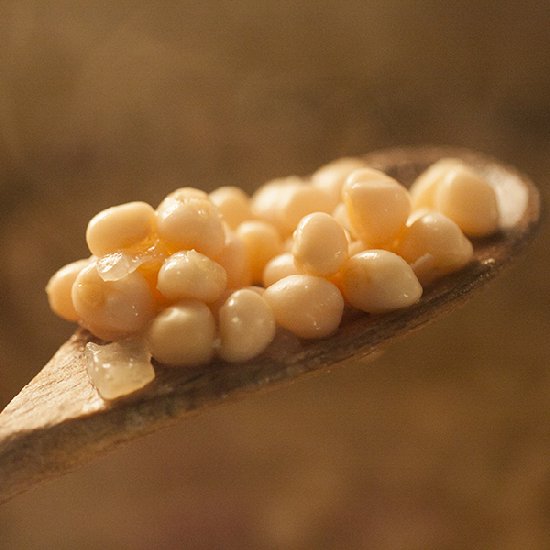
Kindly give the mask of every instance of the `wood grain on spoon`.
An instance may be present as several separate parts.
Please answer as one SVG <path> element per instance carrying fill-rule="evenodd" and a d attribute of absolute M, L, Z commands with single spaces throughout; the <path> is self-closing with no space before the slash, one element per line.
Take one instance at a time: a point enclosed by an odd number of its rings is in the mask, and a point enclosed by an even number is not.
<path fill-rule="evenodd" d="M 362 358 L 382 348 L 394 339 L 420 327 L 464 302 L 475 289 L 483 285 L 524 248 L 534 234 L 539 218 L 539 196 L 536 188 L 525 176 L 484 156 L 464 150 L 441 148 L 411 148 L 375 152 L 365 157 L 372 165 L 382 169 L 408 186 L 421 171 L 442 157 L 460 158 L 474 166 L 496 186 L 501 205 L 503 231 L 492 237 L 475 241 L 475 261 L 459 272 L 441 279 L 426 290 L 420 302 L 412 307 L 382 315 L 354 315 L 344 320 L 337 334 L 328 339 L 319 341 L 301 341 L 282 333 L 266 353 L 246 364 L 229 365 L 218 362 L 199 368 L 183 369 L 158 367 L 155 382 L 140 394 L 112 403 L 103 401 L 88 381 L 84 353 L 85 344 L 92 336 L 80 329 L 59 350 L 47 365 L 11 402 L 0 415 L 0 503 L 43 480 L 61 474 L 122 443 L 167 425 L 175 419 L 207 405 L 219 404 L 227 399 L 290 381 L 304 374 L 329 370 L 335 366 Z"/>

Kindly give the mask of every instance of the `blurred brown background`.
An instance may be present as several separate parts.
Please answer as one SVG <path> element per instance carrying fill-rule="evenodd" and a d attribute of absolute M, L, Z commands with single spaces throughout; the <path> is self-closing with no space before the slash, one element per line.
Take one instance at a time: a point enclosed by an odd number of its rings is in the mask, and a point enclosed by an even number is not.
<path fill-rule="evenodd" d="M 306 173 L 336 157 L 393 145 L 429 143 L 460 145 L 490 153 L 525 170 L 539 185 L 548 203 L 550 177 L 550 6 L 547 0 L 438 2 L 325 0 L 315 2 L 259 1 L 175 2 L 0 0 L 0 347 L 0 404 L 5 405 L 46 361 L 73 328 L 50 314 L 42 288 L 58 266 L 86 255 L 84 236 L 87 219 L 104 207 L 138 198 L 156 204 L 165 193 L 184 184 L 210 189 L 226 183 L 252 189 L 272 176 Z M 1 549 L 189 548 L 330 549 L 541 549 L 550 547 L 550 332 L 550 254 L 545 223 L 537 241 L 518 263 L 464 309 L 393 347 L 376 363 L 352 366 L 278 391 L 209 411 L 111 454 L 74 473 L 17 498 L 0 508 Z"/>

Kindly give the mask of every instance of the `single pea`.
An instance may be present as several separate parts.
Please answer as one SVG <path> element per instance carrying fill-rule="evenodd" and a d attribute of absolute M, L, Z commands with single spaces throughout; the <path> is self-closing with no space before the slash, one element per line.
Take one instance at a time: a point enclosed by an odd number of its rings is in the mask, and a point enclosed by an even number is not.
<path fill-rule="evenodd" d="M 151 236 L 155 228 L 155 210 L 145 202 L 131 202 L 103 210 L 91 219 L 87 227 L 86 238 L 89 249 L 92 254 L 99 256 L 133 246 Z"/>
<path fill-rule="evenodd" d="M 273 311 L 262 296 L 253 290 L 244 288 L 236 291 L 231 294 L 219 311 L 220 348 L 219 353 L 222 358 L 229 362 L 239 362 L 248 361 L 262 352 L 274 339 L 276 327 Z"/>
<path fill-rule="evenodd" d="M 194 249 L 209 256 L 214 256 L 220 253 L 224 245 L 225 239 L 225 232 L 221 218 L 216 208 L 208 199 L 197 196 L 187 196 L 182 199 L 171 197 L 167 197 L 159 206 L 156 211 L 157 223 L 157 231 L 160 238 L 177 250 L 189 250 Z"/>
<path fill-rule="evenodd" d="M 344 228 L 331 215 L 320 212 L 316 212 L 306 216 L 300 221 L 294 234 L 294 245 L 292 250 L 296 266 L 305 273 L 322 276 L 330 276 L 338 271 L 348 256 L 348 241 Z"/>
<path fill-rule="evenodd" d="M 72 287 L 78 275 L 88 264 L 91 260 L 83 259 L 66 265 L 57 271 L 50 279 L 46 287 L 46 291 L 50 307 L 57 315 L 67 320 L 78 321 L 78 314 L 74 307 L 72 299 Z"/>
<path fill-rule="evenodd" d="M 263 278 L 263 273 L 266 263 L 272 258 L 282 252 L 283 247 L 283 243 L 279 234 L 273 225 L 265 221 L 254 220 L 241 223 L 236 231 L 237 236 L 241 239 L 246 248 L 251 275 L 253 283 L 261 283 Z"/>
<path fill-rule="evenodd" d="M 438 187 L 447 175 L 451 173 L 462 165 L 462 161 L 451 158 L 444 158 L 431 165 L 417 177 L 409 189 L 413 207 L 416 211 L 423 208 L 432 209 L 435 207 L 435 197 Z"/>
<path fill-rule="evenodd" d="M 402 235 L 394 250 L 410 264 L 416 265 L 415 272 L 419 275 L 424 285 L 438 277 L 459 269 L 471 261 L 473 254 L 473 245 L 462 232 L 457 224 L 439 212 L 428 212 L 420 216 L 409 225 Z M 427 254 L 431 259 L 428 264 Z M 422 262 L 416 264 L 423 257 Z"/>
<path fill-rule="evenodd" d="M 106 340 L 114 340 L 126 337 L 143 329 L 154 315 L 155 309 L 154 300 L 149 286 L 143 276 L 135 271 L 122 278 L 115 281 L 107 281 L 103 280 L 97 270 L 96 261 L 92 262 L 82 269 L 76 278 L 72 288 L 72 301 L 76 312 L 83 325 L 99 338 Z"/>
<path fill-rule="evenodd" d="M 343 296 L 351 306 L 366 312 L 375 313 L 408 307 L 417 302 L 422 294 L 422 288 L 414 272 L 407 262 L 397 254 L 384 250 L 368 250 L 357 254 L 348 259 L 340 272 L 339 283 Z"/>
<path fill-rule="evenodd" d="M 293 254 L 289 252 L 285 252 L 274 257 L 265 265 L 263 276 L 263 284 L 265 288 L 270 286 L 279 280 L 287 276 L 292 275 L 301 274 L 300 270 L 296 265 Z"/>
<path fill-rule="evenodd" d="M 225 269 L 227 277 L 227 287 L 233 289 L 250 285 L 252 281 L 251 269 L 246 246 L 242 239 L 238 236 L 236 232 L 230 230 L 226 232 L 226 240 L 221 252 L 215 257 L 215 261 Z"/>
<path fill-rule="evenodd" d="M 334 209 L 341 200 L 341 190 L 347 178 L 355 171 L 366 166 L 364 161 L 358 158 L 346 157 L 334 161 L 319 168 L 312 176 L 312 184 L 317 187 L 325 191 L 330 198 L 331 204 L 331 209 Z"/>
<path fill-rule="evenodd" d="M 327 337 L 336 331 L 340 323 L 344 306 L 342 295 L 336 286 L 323 278 L 311 275 L 290 275 L 278 281 L 266 289 L 263 296 L 272 309 L 278 324 L 302 338 L 311 339 Z"/>
<path fill-rule="evenodd" d="M 224 268 L 205 255 L 194 250 L 176 252 L 166 259 L 158 274 L 157 288 L 163 296 L 171 299 L 188 298 L 195 298 L 208 303 L 217 300 L 226 288 L 227 276 Z"/>
<path fill-rule="evenodd" d="M 496 231 L 499 223 L 499 213 L 496 195 L 493 187 L 481 177 L 464 165 L 447 175 L 436 191 L 435 198 L 435 208 L 444 214 L 458 225 L 466 235 L 476 237 L 486 236 Z"/>
<path fill-rule="evenodd" d="M 254 217 L 251 208 L 250 199 L 246 193 L 240 188 L 231 186 L 225 186 L 217 189 L 210 193 L 209 197 L 211 201 L 218 209 L 224 221 L 228 224 L 231 229 L 235 229 L 239 224 Z"/>
<path fill-rule="evenodd" d="M 404 228 L 411 209 L 411 202 L 407 190 L 396 181 L 382 173 L 372 169 L 362 169 L 351 174 L 342 190 L 342 195 L 349 219 L 353 235 L 374 247 L 388 247 Z"/>
<path fill-rule="evenodd" d="M 159 362 L 170 365 L 181 365 L 190 366 L 202 364 L 209 362 L 214 352 L 215 326 L 215 320 L 209 308 L 203 303 L 194 299 L 183 299 L 175 305 L 163 310 L 152 322 L 147 332 L 146 339 L 152 356 Z"/>

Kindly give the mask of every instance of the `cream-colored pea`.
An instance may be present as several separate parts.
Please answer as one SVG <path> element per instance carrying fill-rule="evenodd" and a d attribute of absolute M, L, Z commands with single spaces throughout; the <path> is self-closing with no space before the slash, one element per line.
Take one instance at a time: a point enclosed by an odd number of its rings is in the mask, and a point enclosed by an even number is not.
<path fill-rule="evenodd" d="M 384 250 L 369 250 L 354 255 L 345 263 L 340 273 L 339 284 L 345 299 L 354 307 L 366 312 L 375 313 L 411 306 L 419 300 L 422 294 L 422 288 L 414 272 L 407 262 L 397 254 Z"/>
<path fill-rule="evenodd" d="M 159 206 L 156 211 L 157 219 L 157 229 L 159 237 L 172 247 L 181 250 L 189 250 L 194 249 L 209 256 L 214 256 L 220 253 L 225 243 L 225 232 L 220 215 L 216 208 L 208 199 L 197 196 L 186 196 L 182 198 L 167 197 Z"/>
<path fill-rule="evenodd" d="M 332 217 L 338 221 L 346 231 L 351 232 L 351 224 L 347 212 L 346 206 L 343 202 L 339 202 L 335 208 L 332 213 Z"/>
<path fill-rule="evenodd" d="M 265 290 L 264 286 L 256 286 L 248 285 L 243 287 L 237 288 L 226 288 L 218 300 L 207 304 L 209 308 L 213 314 L 215 318 L 218 318 L 220 309 L 231 295 L 238 290 L 246 289 L 251 291 L 261 296 L 262 296 Z"/>
<path fill-rule="evenodd" d="M 457 223 L 464 233 L 469 236 L 478 237 L 489 235 L 498 229 L 499 217 L 497 198 L 493 187 L 482 178 L 465 166 L 461 166 L 447 175 L 438 187 L 435 196 L 435 208 Z"/>
<path fill-rule="evenodd" d="M 300 221 L 294 234 L 294 245 L 292 250 L 297 267 L 305 273 L 322 276 L 329 276 L 337 272 L 348 256 L 348 241 L 344 228 L 328 213 L 316 212 L 306 216 Z"/>
<path fill-rule="evenodd" d="M 205 255 L 194 250 L 176 252 L 166 259 L 158 274 L 157 288 L 163 296 L 170 299 L 189 298 L 194 298 L 208 303 L 217 300 L 225 289 L 227 282 L 227 277 L 225 269 Z"/>
<path fill-rule="evenodd" d="M 344 184 L 349 175 L 356 170 L 365 167 L 365 162 L 358 158 L 342 158 L 321 167 L 312 175 L 312 183 L 326 192 L 330 198 L 331 202 L 331 208 L 335 208 L 341 199 L 341 191 Z"/>
<path fill-rule="evenodd" d="M 230 228 L 235 229 L 241 223 L 254 217 L 251 210 L 250 199 L 246 193 L 241 188 L 230 186 L 225 186 L 217 189 L 210 193 L 209 197 L 211 201 L 218 209 L 224 221 L 228 224 Z"/>
<path fill-rule="evenodd" d="M 329 196 L 324 190 L 311 185 L 302 185 L 294 188 L 286 194 L 281 202 L 280 219 L 282 234 L 288 234 L 292 233 L 301 219 L 309 213 L 318 212 L 323 212 L 327 213 L 332 211 L 332 202 Z"/>
<path fill-rule="evenodd" d="M 344 306 L 342 295 L 337 287 L 323 278 L 311 275 L 291 275 L 280 280 L 266 289 L 263 296 L 272 309 L 278 324 L 302 338 L 310 339 L 323 338 L 335 332 L 340 323 Z"/>
<path fill-rule="evenodd" d="M 322 189 L 309 184 L 297 177 L 292 177 L 281 181 L 277 180 L 266 185 L 265 189 L 261 189 L 253 196 L 253 210 L 260 217 L 272 223 L 283 236 L 290 235 L 300 220 L 306 215 L 315 211 L 330 212 L 333 208 L 332 202 L 328 194 Z"/>
<path fill-rule="evenodd" d="M 166 308 L 154 319 L 149 328 L 146 336 L 151 354 L 159 362 L 170 365 L 183 365 L 190 366 L 202 364 L 209 362 L 213 355 L 215 334 L 215 320 L 209 308 L 203 303 L 194 299 L 184 299 L 174 306 Z"/>
<path fill-rule="evenodd" d="M 252 196 L 251 203 L 251 208 L 254 216 L 258 218 L 271 223 L 279 229 L 280 221 L 280 210 L 283 197 L 295 187 L 305 185 L 305 182 L 297 176 L 291 176 L 283 178 L 278 178 L 271 180 L 257 189 Z"/>
<path fill-rule="evenodd" d="M 435 195 L 438 187 L 447 175 L 462 165 L 461 160 L 450 158 L 444 158 L 431 165 L 423 172 L 418 176 L 409 189 L 410 194 L 413 207 L 415 210 L 422 209 L 433 209 L 435 205 Z"/>
<path fill-rule="evenodd" d="M 97 256 L 102 256 L 107 253 L 130 247 L 153 235 L 155 224 L 155 210 L 145 202 L 131 202 L 125 204 L 109 208 L 100 212 L 90 220 L 87 228 L 86 239 L 90 252 Z"/>
<path fill-rule="evenodd" d="M 219 354 L 227 362 L 241 362 L 248 361 L 262 352 L 274 338 L 276 327 L 273 311 L 262 296 L 250 289 L 241 289 L 232 293 L 220 309 L 219 314 L 220 347 Z"/>
<path fill-rule="evenodd" d="M 428 275 L 431 279 L 459 269 L 471 261 L 473 254 L 473 248 L 472 244 L 461 231 L 457 224 L 439 212 L 429 212 L 419 217 L 404 231 L 394 250 L 409 263 L 414 265 L 419 259 L 426 257 L 417 266 L 423 274 L 421 281 L 426 284 Z M 427 263 L 426 254 L 431 257 L 430 264 Z"/>
<path fill-rule="evenodd" d="M 380 247 L 388 246 L 399 234 L 404 228 L 411 209 L 411 203 L 407 190 L 392 178 L 374 169 L 363 169 L 353 173 L 346 182 L 342 190 L 342 195 L 350 222 L 353 235 L 359 238 L 371 246 Z"/>
<path fill-rule="evenodd" d="M 278 232 L 270 223 L 258 220 L 252 220 L 241 223 L 236 231 L 237 235 L 242 241 L 246 247 L 252 279 L 252 283 L 261 283 L 263 279 L 263 273 L 266 263 L 272 258 L 281 252 L 283 248 L 283 244 Z"/>
<path fill-rule="evenodd" d="M 276 256 L 269 261 L 265 266 L 263 276 L 263 283 L 266 288 L 272 285 L 279 280 L 290 275 L 302 274 L 296 265 L 292 253 L 284 253 Z"/>
<path fill-rule="evenodd" d="M 189 198 L 196 198 L 207 199 L 209 198 L 208 193 L 200 189 L 193 187 L 181 187 L 172 192 L 167 195 L 167 198 L 174 198 L 181 201 L 185 201 Z"/>
<path fill-rule="evenodd" d="M 116 281 L 104 281 L 98 273 L 95 260 L 80 271 L 72 287 L 72 301 L 80 322 L 95 335 L 105 340 L 113 340 L 125 337 L 142 330 L 154 315 L 155 311 L 155 305 L 151 290 L 145 279 L 139 272 L 135 271 Z"/>
<path fill-rule="evenodd" d="M 248 286 L 252 283 L 252 279 L 247 250 L 246 246 L 240 237 L 234 231 L 227 231 L 225 244 L 220 254 L 215 257 L 216 262 L 220 264 L 225 269 L 227 277 L 227 288 L 236 288 Z"/>
<path fill-rule="evenodd" d="M 68 320 L 74 321 L 78 320 L 78 315 L 73 305 L 72 298 L 72 287 L 78 275 L 82 270 L 91 261 L 87 259 L 83 259 L 66 265 L 57 271 L 50 279 L 46 287 L 46 291 L 50 307 L 58 316 Z"/>

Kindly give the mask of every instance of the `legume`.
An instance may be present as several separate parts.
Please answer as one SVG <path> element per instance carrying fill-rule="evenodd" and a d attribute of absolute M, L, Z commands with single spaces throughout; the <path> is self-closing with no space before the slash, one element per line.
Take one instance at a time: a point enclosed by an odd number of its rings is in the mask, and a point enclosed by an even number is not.
<path fill-rule="evenodd" d="M 392 177 L 365 165 L 361 159 L 342 159 L 321 168 L 308 180 L 294 176 L 270 181 L 250 198 L 238 187 L 222 187 L 210 193 L 186 186 L 167 195 L 156 210 L 143 202 L 133 202 L 103 210 L 89 222 L 86 238 L 93 257 L 67 265 L 52 276 L 46 288 L 52 310 L 64 319 L 77 320 L 97 337 L 112 344 L 88 344 L 89 377 L 104 399 L 115 399 L 136 391 L 154 379 L 152 360 L 169 365 L 191 366 L 207 363 L 216 355 L 226 362 L 245 362 L 261 354 L 274 338 L 278 326 L 304 339 L 328 337 L 338 329 L 345 305 L 373 314 L 413 305 L 420 299 L 424 286 L 472 261 L 473 245 L 465 235 L 484 236 L 498 229 L 499 211 L 493 187 L 472 169 L 455 159 L 443 159 L 418 177 L 409 192 Z"/>
<path fill-rule="evenodd" d="M 229 362 L 241 362 L 246 361 L 260 354 L 274 338 L 276 327 L 273 311 L 262 296 L 253 290 L 244 288 L 232 293 L 220 310 L 219 315 L 220 346 L 219 353 L 221 358 Z"/>

